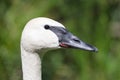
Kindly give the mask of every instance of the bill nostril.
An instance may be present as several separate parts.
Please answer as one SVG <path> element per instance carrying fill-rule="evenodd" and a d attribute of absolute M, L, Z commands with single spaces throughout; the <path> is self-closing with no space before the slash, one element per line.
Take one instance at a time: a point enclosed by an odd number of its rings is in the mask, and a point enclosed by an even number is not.
<path fill-rule="evenodd" d="M 80 43 L 80 40 L 76 38 L 73 38 L 73 41 Z"/>

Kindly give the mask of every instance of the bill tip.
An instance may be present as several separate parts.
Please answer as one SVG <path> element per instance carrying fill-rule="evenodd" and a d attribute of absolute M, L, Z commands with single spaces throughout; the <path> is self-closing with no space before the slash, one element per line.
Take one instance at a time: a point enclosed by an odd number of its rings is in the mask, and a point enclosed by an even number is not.
<path fill-rule="evenodd" d="M 93 50 L 93 52 L 98 52 L 98 49 L 95 47 Z"/>

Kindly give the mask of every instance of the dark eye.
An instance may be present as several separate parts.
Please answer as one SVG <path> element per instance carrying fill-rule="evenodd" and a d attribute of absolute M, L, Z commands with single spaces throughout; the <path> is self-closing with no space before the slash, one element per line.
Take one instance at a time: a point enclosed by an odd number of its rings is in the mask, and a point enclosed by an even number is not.
<path fill-rule="evenodd" d="M 51 27 L 49 25 L 45 25 L 44 27 L 45 29 L 49 29 Z"/>

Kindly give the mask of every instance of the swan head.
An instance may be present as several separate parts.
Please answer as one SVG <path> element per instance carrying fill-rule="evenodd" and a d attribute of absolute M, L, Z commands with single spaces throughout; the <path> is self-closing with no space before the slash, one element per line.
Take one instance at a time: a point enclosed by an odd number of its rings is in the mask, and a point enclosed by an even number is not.
<path fill-rule="evenodd" d="M 22 33 L 21 43 L 21 47 L 28 51 L 38 51 L 43 49 L 43 50 L 47 49 L 51 49 L 62 48 L 62 47 L 67 48 L 75 48 L 91 51 L 97 51 L 97 48 L 86 43 L 82 41 L 71 33 L 60 23 L 54 20 L 48 18 L 40 17 L 38 18 L 36 18 L 29 21 L 26 25 Z"/>

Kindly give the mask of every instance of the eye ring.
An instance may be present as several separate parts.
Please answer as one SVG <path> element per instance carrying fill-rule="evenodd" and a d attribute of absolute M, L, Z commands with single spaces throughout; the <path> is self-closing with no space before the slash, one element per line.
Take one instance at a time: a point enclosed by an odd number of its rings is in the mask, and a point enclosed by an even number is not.
<path fill-rule="evenodd" d="M 51 27 L 49 25 L 45 25 L 44 27 L 45 29 L 49 29 Z"/>

